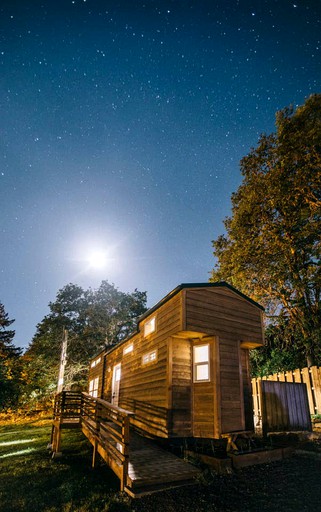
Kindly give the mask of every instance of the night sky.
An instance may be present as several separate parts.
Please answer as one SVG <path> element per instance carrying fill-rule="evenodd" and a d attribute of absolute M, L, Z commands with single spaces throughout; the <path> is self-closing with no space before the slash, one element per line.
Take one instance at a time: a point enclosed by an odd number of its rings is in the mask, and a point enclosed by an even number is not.
<path fill-rule="evenodd" d="M 122 291 L 146 290 L 150 307 L 181 282 L 206 282 L 214 264 L 211 241 L 224 231 L 223 220 L 230 212 L 230 196 L 242 182 L 238 162 L 257 142 L 260 134 L 274 131 L 275 112 L 285 106 L 302 104 L 310 94 L 321 92 L 321 1 L 255 0 L 187 1 L 129 0 L 0 0 L 1 153 L 0 159 L 1 214 L 0 219 L 0 300 L 11 318 L 15 318 L 16 346 L 27 346 L 35 332 L 36 325 L 48 312 L 48 302 L 55 299 L 57 291 L 68 283 L 95 288 L 106 278 Z M 94 268 L 88 261 L 91 251 L 102 251 L 108 258 L 104 268 Z"/>

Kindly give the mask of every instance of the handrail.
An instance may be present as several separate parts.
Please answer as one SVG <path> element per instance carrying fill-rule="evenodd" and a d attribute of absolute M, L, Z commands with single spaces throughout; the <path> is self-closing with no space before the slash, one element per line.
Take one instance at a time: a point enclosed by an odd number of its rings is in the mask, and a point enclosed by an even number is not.
<path fill-rule="evenodd" d="M 119 475 L 121 482 L 121 491 L 125 488 L 128 472 L 130 418 L 134 416 L 133 412 L 114 405 L 100 398 L 93 397 L 87 393 L 83 392 L 63 391 L 56 396 L 54 407 L 54 419 L 62 421 L 69 418 L 79 419 L 82 425 L 85 425 L 90 432 L 94 439 L 93 465 L 94 465 L 98 446 L 102 447 L 121 470 Z"/>
<path fill-rule="evenodd" d="M 104 405 L 108 407 L 108 408 L 117 412 L 120 414 L 128 416 L 132 416 L 134 415 L 133 411 L 130 411 L 110 403 L 105 400 L 101 399 L 102 398 L 97 398 L 97 403 L 99 403 L 104 406 Z M 87 392 L 82 394 L 86 394 L 87 396 Z"/>

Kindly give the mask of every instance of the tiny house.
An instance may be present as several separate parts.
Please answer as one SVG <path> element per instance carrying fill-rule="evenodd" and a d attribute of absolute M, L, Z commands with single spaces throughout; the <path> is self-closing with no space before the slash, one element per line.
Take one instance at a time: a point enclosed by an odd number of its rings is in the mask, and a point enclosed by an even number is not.
<path fill-rule="evenodd" d="M 112 348 L 103 351 L 91 360 L 89 374 L 89 394 L 131 411 L 135 414 L 131 421 L 144 435 L 163 438 L 184 437 L 219 438 L 226 434 L 253 430 L 253 413 L 249 361 L 249 349 L 263 345 L 263 308 L 258 304 L 225 282 L 218 283 L 180 284 L 139 319 L 136 333 Z"/>

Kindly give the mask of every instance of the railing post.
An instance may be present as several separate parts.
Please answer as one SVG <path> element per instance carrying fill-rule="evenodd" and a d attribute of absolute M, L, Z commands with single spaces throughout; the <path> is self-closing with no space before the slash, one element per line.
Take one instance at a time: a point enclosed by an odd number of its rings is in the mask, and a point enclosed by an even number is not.
<path fill-rule="evenodd" d="M 123 491 L 127 483 L 128 470 L 129 458 L 129 442 L 130 428 L 130 424 L 129 415 L 128 417 L 127 415 L 122 417 L 122 441 L 124 460 L 122 469 L 121 488 L 120 490 Z"/>
<path fill-rule="evenodd" d="M 101 412 L 101 404 L 97 401 L 95 401 L 95 414 L 94 418 L 96 425 L 96 432 L 98 436 L 100 429 L 100 423 L 102 415 Z"/>
<path fill-rule="evenodd" d="M 61 394 L 61 417 L 63 417 L 65 411 L 66 395 L 66 391 L 62 391 Z"/>

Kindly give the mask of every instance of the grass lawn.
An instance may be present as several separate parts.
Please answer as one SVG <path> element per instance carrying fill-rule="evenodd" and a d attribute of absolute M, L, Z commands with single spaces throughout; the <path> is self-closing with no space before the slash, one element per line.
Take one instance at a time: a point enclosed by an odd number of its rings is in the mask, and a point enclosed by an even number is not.
<path fill-rule="evenodd" d="M 0 426 L 0 512 L 18 511 L 35 512 L 65 512 L 69 511 L 90 512 L 99 511 L 128 509 L 118 492 L 119 488 L 119 480 L 107 466 L 103 466 L 95 470 L 91 470 L 91 446 L 79 430 L 64 430 L 62 440 L 63 458 L 52 460 L 46 446 L 50 443 L 51 425 L 51 420 L 29 422 L 24 424 L 5 426 Z"/>
<path fill-rule="evenodd" d="M 108 467 L 103 464 L 94 470 L 91 469 L 91 446 L 79 430 L 64 430 L 62 437 L 63 457 L 52 460 L 47 449 L 51 431 L 51 420 L 39 420 L 16 424 L 0 425 L 0 512 L 129 512 L 276 512 L 300 512 L 321 511 L 321 448 L 319 443 L 317 453 L 313 445 L 311 452 L 299 455 L 277 462 L 245 468 L 228 475 L 219 476 L 206 469 L 197 485 L 166 491 L 131 501 L 125 494 L 119 492 L 119 481 Z"/>

